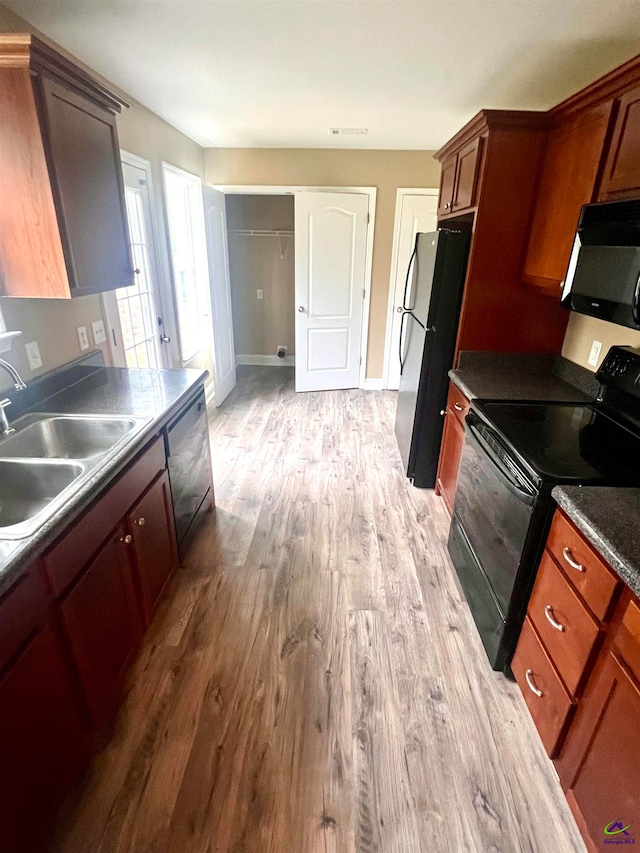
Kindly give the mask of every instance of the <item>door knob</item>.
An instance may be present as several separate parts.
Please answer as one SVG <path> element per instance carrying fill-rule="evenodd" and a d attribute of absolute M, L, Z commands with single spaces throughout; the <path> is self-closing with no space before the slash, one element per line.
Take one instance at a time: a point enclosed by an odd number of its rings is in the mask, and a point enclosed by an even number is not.
<path fill-rule="evenodd" d="M 300 313 L 304 313 L 305 309 L 303 306 L 299 306 L 298 310 Z"/>
<path fill-rule="evenodd" d="M 403 312 L 403 308 L 402 306 L 398 306 L 396 310 L 397 310 L 397 313 L 401 313 Z"/>
<path fill-rule="evenodd" d="M 144 517 L 140 517 L 140 518 L 134 521 L 134 523 L 140 526 L 144 526 L 146 522 Z"/>
<path fill-rule="evenodd" d="M 160 334 L 160 343 L 165 344 L 167 344 L 171 342 L 171 337 L 164 334 Z"/>

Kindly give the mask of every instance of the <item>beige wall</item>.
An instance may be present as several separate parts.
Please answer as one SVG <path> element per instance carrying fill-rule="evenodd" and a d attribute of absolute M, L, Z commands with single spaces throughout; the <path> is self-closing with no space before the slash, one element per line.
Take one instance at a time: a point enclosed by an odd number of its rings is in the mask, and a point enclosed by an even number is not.
<path fill-rule="evenodd" d="M 440 168 L 431 151 L 337 150 L 323 149 L 206 149 L 205 154 L 206 182 L 215 185 L 350 186 L 378 187 L 373 256 L 372 283 L 367 370 L 367 378 L 382 377 L 387 306 L 396 196 L 398 187 L 438 187 Z"/>
<path fill-rule="evenodd" d="M 8 358 L 23 372 L 26 380 L 33 376 L 27 365 L 24 343 L 37 339 L 44 366 L 35 373 L 41 373 L 75 357 L 80 353 L 76 330 L 77 325 L 86 325 L 91 343 L 91 321 L 103 318 L 102 301 L 98 295 L 68 300 L 14 299 L 3 298 L 0 302 L 8 328 L 24 331 L 22 337 L 15 342 Z M 162 195 L 161 164 L 163 160 L 204 178 L 204 151 L 201 147 L 153 113 L 123 94 L 133 105 L 118 118 L 118 129 L 121 148 L 151 162 L 156 204 L 156 217 L 159 235 L 160 268 L 166 291 L 170 293 L 168 282 L 168 245 L 161 203 Z M 0 4 L 0 32 L 19 32 L 38 31 Z M 211 356 L 208 350 L 190 362 L 189 366 L 201 366 L 211 371 Z M 0 389 L 8 386 L 3 373 L 0 377 Z M 110 360 L 109 349 L 102 345 L 106 358 Z"/>
<path fill-rule="evenodd" d="M 592 344 L 594 339 L 600 341 L 602 345 L 598 366 L 607 354 L 609 348 L 614 345 L 629 345 L 640 349 L 640 332 L 618 325 L 572 312 L 563 344 L 562 355 L 588 369 L 594 371 L 598 368 L 587 363 Z"/>
<path fill-rule="evenodd" d="M 289 355 L 294 355 L 295 337 L 295 274 L 293 237 L 255 236 L 234 234 L 238 230 L 294 231 L 294 200 L 292 195 L 278 196 L 227 195 L 226 200 L 227 221 L 229 232 L 229 256 L 235 347 L 236 354 L 276 356 L 278 345 L 286 345 Z M 257 288 L 263 290 L 263 299 L 257 300 Z"/>

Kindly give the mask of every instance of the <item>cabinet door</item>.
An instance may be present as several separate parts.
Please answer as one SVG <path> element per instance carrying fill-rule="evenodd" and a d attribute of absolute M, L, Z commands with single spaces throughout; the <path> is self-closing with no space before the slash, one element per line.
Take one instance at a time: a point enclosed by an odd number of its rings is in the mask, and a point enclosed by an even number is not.
<path fill-rule="evenodd" d="M 132 537 L 138 581 L 146 623 L 150 623 L 157 609 L 164 591 L 178 564 L 177 549 L 173 518 L 171 495 L 168 476 L 166 472 L 158 478 L 128 515 L 128 522 Z"/>
<path fill-rule="evenodd" d="M 601 194 L 602 199 L 633 197 L 640 195 L 640 86 L 620 97 L 618 114 L 607 158 Z"/>
<path fill-rule="evenodd" d="M 523 276 L 524 281 L 558 296 L 560 285 L 566 274 L 581 206 L 593 200 L 596 187 L 596 181 L 612 107 L 611 101 L 587 112 L 583 115 L 552 130 L 549 134 Z"/>
<path fill-rule="evenodd" d="M 443 497 L 448 513 L 452 516 L 460 461 L 464 439 L 464 428 L 451 410 L 447 408 L 446 413 L 437 479 L 437 492 Z"/>
<path fill-rule="evenodd" d="M 130 285 L 133 279 L 120 156 L 114 116 L 82 96 L 44 77 L 38 78 L 44 141 L 72 296 L 95 293 Z"/>
<path fill-rule="evenodd" d="M 575 813 L 598 849 L 605 849 L 602 845 L 613 840 L 623 843 L 637 833 L 640 823 L 640 742 L 637 735 L 640 730 L 640 687 L 614 653 L 609 653 L 592 688 L 587 694 L 580 710 L 581 728 L 574 736 L 571 731 L 566 750 L 577 752 L 577 768 L 568 786 L 567 797 Z"/>
<path fill-rule="evenodd" d="M 50 626 L 46 625 L 28 644 L 0 682 L 0 826 L 0 851 L 22 851 L 30 849 L 31 836 L 38 831 L 45 817 L 58 805 L 82 756 L 89 726 L 82 711 L 82 701 L 60 639 Z"/>
<path fill-rule="evenodd" d="M 453 201 L 457 162 L 458 158 L 457 154 L 453 154 L 442 162 L 438 208 L 438 215 L 443 215 L 451 213 Z"/>
<path fill-rule="evenodd" d="M 475 206 L 476 188 L 481 148 L 482 138 L 478 137 L 461 149 L 458 154 L 457 170 L 453 200 L 452 209 L 458 211 Z"/>
<path fill-rule="evenodd" d="M 125 531 L 121 526 L 110 536 L 61 605 L 64 622 L 94 723 L 97 727 L 108 719 L 117 699 L 118 690 L 141 637 L 141 625 L 133 581 L 130 556 L 131 544 L 127 543 Z"/>

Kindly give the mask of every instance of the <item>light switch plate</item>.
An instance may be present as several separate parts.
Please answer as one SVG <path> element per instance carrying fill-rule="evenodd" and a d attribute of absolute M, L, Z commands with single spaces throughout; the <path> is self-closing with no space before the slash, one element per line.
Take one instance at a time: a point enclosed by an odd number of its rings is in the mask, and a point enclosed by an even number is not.
<path fill-rule="evenodd" d="M 80 349 L 82 351 L 89 349 L 89 343 L 86 326 L 78 326 L 77 329 L 77 333 Z"/>
<path fill-rule="evenodd" d="M 30 369 L 35 370 L 43 366 L 38 344 L 36 340 L 25 344 L 25 349 Z"/>
<path fill-rule="evenodd" d="M 263 298 L 263 289 L 257 289 L 257 298 L 258 300 L 262 300 Z"/>
<path fill-rule="evenodd" d="M 94 341 L 95 345 L 106 342 L 106 334 L 103 320 L 99 320 L 92 322 L 92 329 Z"/>
<path fill-rule="evenodd" d="M 602 347 L 602 342 L 598 341 L 594 339 L 592 345 L 588 359 L 588 364 L 592 366 L 597 367 L 600 354 Z"/>

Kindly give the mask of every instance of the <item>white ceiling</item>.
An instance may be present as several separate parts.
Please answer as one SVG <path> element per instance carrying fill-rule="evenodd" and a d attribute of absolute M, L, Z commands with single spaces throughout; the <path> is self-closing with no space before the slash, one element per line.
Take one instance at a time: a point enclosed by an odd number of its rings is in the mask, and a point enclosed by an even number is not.
<path fill-rule="evenodd" d="M 546 109 L 640 51 L 640 0 L 386 0 L 377 3 L 366 0 L 292 0 L 288 2 L 221 0 L 2 0 L 6 5 L 149 108 L 204 146 L 253 147 L 336 147 L 410 149 L 437 148 L 481 107 Z M 329 126 L 369 127 L 367 137 L 328 137 Z"/>

